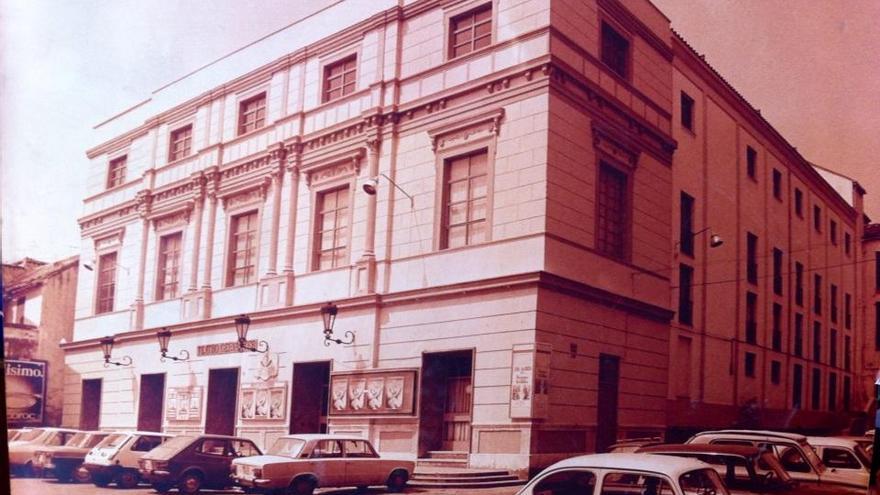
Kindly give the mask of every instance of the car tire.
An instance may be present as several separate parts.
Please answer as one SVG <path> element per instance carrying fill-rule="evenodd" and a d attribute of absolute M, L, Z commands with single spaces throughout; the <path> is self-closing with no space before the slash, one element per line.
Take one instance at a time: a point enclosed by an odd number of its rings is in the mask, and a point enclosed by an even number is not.
<path fill-rule="evenodd" d="M 178 483 L 178 491 L 183 494 L 192 495 L 198 493 L 202 485 L 202 478 L 200 474 L 195 472 L 188 472 L 181 477 Z"/>
<path fill-rule="evenodd" d="M 74 474 L 71 470 L 61 469 L 56 468 L 54 473 L 57 480 L 62 483 L 71 483 L 74 479 Z"/>
<path fill-rule="evenodd" d="M 316 487 L 316 483 L 314 480 L 307 478 L 300 478 L 292 481 L 289 491 L 289 495 L 312 495 Z"/>
<path fill-rule="evenodd" d="M 87 483 L 91 482 L 91 473 L 81 465 L 76 466 L 72 472 L 73 480 L 77 483 Z"/>
<path fill-rule="evenodd" d="M 92 483 L 97 487 L 105 487 L 109 485 L 111 478 L 105 475 L 95 474 L 92 477 Z"/>
<path fill-rule="evenodd" d="M 123 469 L 119 474 L 116 479 L 117 487 L 125 489 L 131 489 L 137 487 L 140 482 L 140 476 L 136 470 L 130 469 Z"/>
<path fill-rule="evenodd" d="M 389 492 L 396 493 L 402 492 L 406 485 L 408 481 L 408 473 L 403 470 L 397 470 L 392 472 L 387 481 L 386 485 Z"/>
<path fill-rule="evenodd" d="M 173 486 L 169 483 L 154 483 L 150 486 L 152 486 L 153 490 L 157 492 L 157 493 L 164 494 L 169 492 L 172 487 Z"/>

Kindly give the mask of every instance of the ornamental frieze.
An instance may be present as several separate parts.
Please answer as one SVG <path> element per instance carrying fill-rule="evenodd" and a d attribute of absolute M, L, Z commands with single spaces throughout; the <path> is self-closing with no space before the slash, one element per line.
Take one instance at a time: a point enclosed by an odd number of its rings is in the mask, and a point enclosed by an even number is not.
<path fill-rule="evenodd" d="M 185 225 L 189 222 L 192 209 L 188 208 L 153 220 L 153 226 L 155 231 L 160 231 Z"/>

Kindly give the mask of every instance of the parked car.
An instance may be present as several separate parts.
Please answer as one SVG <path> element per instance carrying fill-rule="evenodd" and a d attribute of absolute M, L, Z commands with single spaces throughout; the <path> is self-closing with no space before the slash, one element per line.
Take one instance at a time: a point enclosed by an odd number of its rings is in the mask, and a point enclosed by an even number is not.
<path fill-rule="evenodd" d="M 7 432 L 7 442 L 10 442 L 15 440 L 17 436 L 19 436 L 22 431 L 29 431 L 29 429 L 9 429 Z"/>
<path fill-rule="evenodd" d="M 521 489 L 517 495 L 580 495 L 584 494 L 643 495 L 730 495 L 717 473 L 710 465 L 694 459 L 637 453 L 610 453 L 579 456 L 560 461 L 546 468 Z"/>
<path fill-rule="evenodd" d="M 664 443 L 661 437 L 641 437 L 640 438 L 620 439 L 615 443 L 608 447 L 608 452 L 613 453 L 631 453 L 636 452 L 639 448 L 650 445 L 658 445 Z"/>
<path fill-rule="evenodd" d="M 832 471 L 848 474 L 863 486 L 867 487 L 871 463 L 871 455 L 859 441 L 850 437 L 819 437 L 811 436 L 806 439 L 815 448 L 818 455 L 827 468 Z"/>
<path fill-rule="evenodd" d="M 849 474 L 827 469 L 806 437 L 802 435 L 791 433 L 757 430 L 718 430 L 698 433 L 689 439 L 687 443 L 746 445 L 770 449 L 774 452 L 787 472 L 796 480 L 803 483 L 826 484 L 841 487 L 852 487 L 864 489 L 866 484 Z"/>
<path fill-rule="evenodd" d="M 309 495 L 318 487 L 332 487 L 355 486 L 361 488 L 376 485 L 386 485 L 390 492 L 402 491 L 414 469 L 415 462 L 379 456 L 369 441 L 360 437 L 325 434 L 284 435 L 277 439 L 266 455 L 236 459 L 232 462 L 233 477 L 237 484 L 248 490 L 263 493 L 286 492 L 296 495 Z"/>
<path fill-rule="evenodd" d="M 37 474 L 33 464 L 33 458 L 36 451 L 48 446 L 62 446 L 77 433 L 77 430 L 70 429 L 45 427 L 47 428 L 36 428 L 20 433 L 17 439 L 8 443 L 9 460 L 11 473 L 21 476 L 33 476 Z"/>
<path fill-rule="evenodd" d="M 138 469 L 138 462 L 142 456 L 173 436 L 161 433 L 133 431 L 135 432 L 119 432 L 110 434 L 87 454 L 83 465 L 90 475 L 93 483 L 97 486 L 105 486 L 115 482 L 119 488 L 134 488 L 142 481 Z"/>
<path fill-rule="evenodd" d="M 245 438 L 217 435 L 205 435 L 195 436 L 183 435 L 174 437 L 145 454 L 139 461 L 139 473 L 142 478 L 150 483 L 157 492 L 165 493 L 176 486 L 181 493 L 192 494 L 199 492 L 201 488 L 222 489 L 232 486 L 233 482 L 230 476 L 230 464 L 235 457 L 261 455 L 261 450 L 250 440 Z"/>
<path fill-rule="evenodd" d="M 97 431 L 79 432 L 72 436 L 64 446 L 49 446 L 43 447 L 35 452 L 33 464 L 35 469 L 43 476 L 51 475 L 63 482 L 75 481 L 85 483 L 91 480 L 89 472 L 82 468 L 86 454 L 96 445 L 107 437 L 110 433 Z"/>

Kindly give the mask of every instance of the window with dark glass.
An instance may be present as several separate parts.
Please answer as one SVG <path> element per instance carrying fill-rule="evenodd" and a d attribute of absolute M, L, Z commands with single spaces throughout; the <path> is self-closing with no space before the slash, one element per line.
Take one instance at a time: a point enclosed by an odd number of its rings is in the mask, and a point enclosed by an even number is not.
<path fill-rule="evenodd" d="M 173 234 L 162 236 L 159 243 L 159 258 L 156 297 L 157 300 L 169 299 L 176 298 L 179 293 L 179 276 L 182 233 L 178 232 Z"/>
<path fill-rule="evenodd" d="M 773 325 L 772 336 L 772 349 L 778 352 L 782 350 L 782 306 L 777 303 L 773 303 L 772 320 Z"/>
<path fill-rule="evenodd" d="M 751 352 L 745 352 L 745 363 L 744 370 L 745 376 L 750 377 L 755 377 L 756 359 L 756 355 Z"/>
<path fill-rule="evenodd" d="M 837 367 L 838 363 L 837 348 L 837 343 L 838 333 L 836 329 L 831 329 L 829 337 L 829 366 L 833 367 Z"/>
<path fill-rule="evenodd" d="M 692 297 L 692 290 L 693 268 L 684 264 L 680 264 L 679 281 L 679 304 L 678 319 L 681 324 L 691 325 L 693 320 L 692 310 L 693 306 Z"/>
<path fill-rule="evenodd" d="M 771 374 L 771 383 L 776 385 L 780 384 L 781 380 L 781 361 L 772 360 L 771 363 L 770 376 Z"/>
<path fill-rule="evenodd" d="M 257 212 L 253 211 L 231 217 L 226 286 L 235 286 L 248 284 L 255 281 L 256 272 L 255 267 L 257 251 L 256 236 L 258 231 Z"/>
<path fill-rule="evenodd" d="M 694 119 L 694 101 L 688 94 L 681 90 L 680 96 L 681 112 L 681 125 L 686 128 L 693 131 Z"/>
<path fill-rule="evenodd" d="M 758 251 L 758 240 L 757 236 L 751 233 L 747 233 L 747 281 L 752 284 L 757 284 L 758 278 L 757 249 Z"/>
<path fill-rule="evenodd" d="M 782 200 L 782 175 L 779 170 L 774 168 L 772 172 L 772 185 L 773 195 L 775 199 Z"/>
<path fill-rule="evenodd" d="M 814 322 L 813 325 L 813 359 L 816 363 L 821 361 L 821 326 L 820 322 Z"/>
<path fill-rule="evenodd" d="M 822 289 L 822 279 L 821 275 L 815 274 L 814 273 L 813 295 L 813 310 L 816 315 L 821 315 L 822 311 L 822 299 L 821 295 Z"/>
<path fill-rule="evenodd" d="M 794 355 L 798 357 L 803 357 L 803 344 L 804 338 L 803 334 L 804 318 L 802 314 L 799 313 L 795 314 L 794 351 Z"/>
<path fill-rule="evenodd" d="M 100 256 L 98 260 L 98 279 L 97 284 L 98 292 L 96 300 L 96 314 L 110 312 L 114 311 L 115 286 L 117 259 L 117 252 L 112 252 Z"/>
<path fill-rule="evenodd" d="M 111 160 L 109 164 L 106 185 L 107 189 L 121 185 L 125 182 L 127 163 L 127 156 L 125 155 Z"/>
<path fill-rule="evenodd" d="M 192 136 L 192 125 L 188 125 L 186 126 L 172 131 L 169 142 L 169 152 L 168 161 L 170 162 L 181 159 L 190 155 L 191 154 Z"/>
<path fill-rule="evenodd" d="M 843 381 L 842 399 L 843 411 L 849 411 L 851 407 L 851 386 L 852 388 L 851 379 L 849 376 L 844 376 Z"/>
<path fill-rule="evenodd" d="M 482 150 L 478 152 L 446 160 L 444 182 L 442 227 L 440 248 L 444 249 L 476 244 L 486 241 L 488 237 L 487 215 L 488 187 L 488 150 Z"/>
<path fill-rule="evenodd" d="M 844 319 L 845 329 L 852 329 L 852 298 L 851 294 L 847 293 L 844 295 L 845 309 Z"/>
<path fill-rule="evenodd" d="M 686 193 L 681 191 L 680 198 L 680 236 L 679 243 L 681 252 L 688 255 L 693 256 L 694 252 L 694 235 L 693 227 L 694 205 L 694 198 Z"/>
<path fill-rule="evenodd" d="M 838 319 L 838 292 L 836 284 L 830 284 L 830 315 L 832 323 L 837 323 Z"/>
<path fill-rule="evenodd" d="M 844 365 L 844 370 L 851 371 L 852 363 L 852 358 L 851 353 L 852 351 L 851 338 L 849 335 L 844 335 L 844 353 L 843 357 Z"/>
<path fill-rule="evenodd" d="M 491 44 L 492 18 L 491 2 L 478 8 L 452 18 L 450 22 L 449 56 L 453 58 L 470 53 Z"/>
<path fill-rule="evenodd" d="M 804 274 L 804 267 L 802 263 L 796 261 L 795 266 L 795 301 L 798 306 L 803 306 L 804 300 L 803 278 Z"/>
<path fill-rule="evenodd" d="M 837 230 L 837 224 L 835 220 L 830 220 L 829 227 L 829 234 L 832 245 L 838 245 Z"/>
<path fill-rule="evenodd" d="M 795 212 L 798 217 L 803 218 L 803 192 L 799 188 L 795 188 L 794 193 L 794 204 Z"/>
<path fill-rule="evenodd" d="M 629 206 L 627 187 L 628 178 L 626 174 L 603 162 L 599 168 L 597 220 L 597 249 L 600 253 L 614 258 L 623 259 L 627 258 L 627 230 Z"/>
<path fill-rule="evenodd" d="M 813 216 L 814 230 L 817 232 L 821 232 L 821 226 L 822 222 L 821 217 L 821 209 L 818 205 L 814 205 L 813 210 Z"/>
<path fill-rule="evenodd" d="M 315 219 L 315 230 L 312 269 L 321 270 L 335 268 L 347 265 L 349 261 L 348 241 L 349 233 L 349 215 L 350 197 L 349 188 L 347 186 L 320 192 L 317 196 L 317 211 Z"/>
<path fill-rule="evenodd" d="M 238 135 L 262 128 L 265 124 L 265 116 L 266 96 L 265 92 L 243 101 L 239 104 Z"/>
<path fill-rule="evenodd" d="M 851 248 L 852 240 L 851 235 L 849 232 L 845 232 L 844 235 L 844 247 L 845 255 L 850 256 L 851 254 Z"/>
<path fill-rule="evenodd" d="M 746 337 L 745 339 L 748 344 L 757 344 L 757 294 L 748 291 L 746 299 L 746 326 L 745 333 Z"/>
<path fill-rule="evenodd" d="M 622 35 L 608 24 L 602 21 L 601 32 L 601 60 L 606 66 L 619 76 L 625 79 L 629 76 L 628 65 L 629 67 L 629 56 L 630 44 L 627 38 Z"/>
<path fill-rule="evenodd" d="M 802 365 L 796 364 L 793 366 L 792 389 L 792 408 L 800 408 L 802 404 L 803 376 L 803 369 Z"/>
<path fill-rule="evenodd" d="M 783 295 L 783 252 L 777 248 L 773 248 L 773 290 L 776 295 Z"/>
<path fill-rule="evenodd" d="M 812 372 L 812 388 L 811 405 L 812 409 L 817 410 L 820 408 L 820 404 L 821 382 L 821 370 L 814 368 Z"/>
<path fill-rule="evenodd" d="M 354 92 L 356 87 L 357 67 L 357 57 L 353 55 L 344 59 L 328 65 L 324 68 L 323 102 L 329 102 L 350 94 Z"/>
<path fill-rule="evenodd" d="M 757 151 L 750 146 L 747 146 L 746 152 L 747 172 L 748 176 L 752 179 L 757 180 Z"/>
<path fill-rule="evenodd" d="M 828 378 L 828 411 L 836 411 L 837 407 L 837 374 L 833 372 L 830 372 Z"/>

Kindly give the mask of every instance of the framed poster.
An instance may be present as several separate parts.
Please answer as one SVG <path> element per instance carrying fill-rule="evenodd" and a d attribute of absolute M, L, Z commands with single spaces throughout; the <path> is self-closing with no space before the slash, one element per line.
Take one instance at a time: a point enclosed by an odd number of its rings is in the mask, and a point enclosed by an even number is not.
<path fill-rule="evenodd" d="M 379 370 L 331 373 L 330 396 L 330 416 L 375 415 L 411 415 L 415 413 L 415 389 L 417 370 L 412 369 L 402 370 Z"/>
<path fill-rule="evenodd" d="M 268 387 L 260 384 L 243 385 L 241 388 L 239 406 L 239 418 L 243 420 L 284 420 L 286 417 L 286 407 L 287 383 Z"/>
<path fill-rule="evenodd" d="M 549 406 L 549 384 L 551 347 L 546 344 L 538 343 L 534 344 L 514 345 L 512 353 L 510 391 L 510 418 L 543 418 L 547 417 Z"/>
<path fill-rule="evenodd" d="M 47 362 L 36 360 L 5 360 L 5 382 L 7 425 L 41 425 L 44 419 L 47 373 Z"/>
<path fill-rule="evenodd" d="M 166 419 L 170 421 L 201 421 L 202 408 L 203 386 L 193 386 L 191 387 L 169 387 L 166 405 Z"/>

